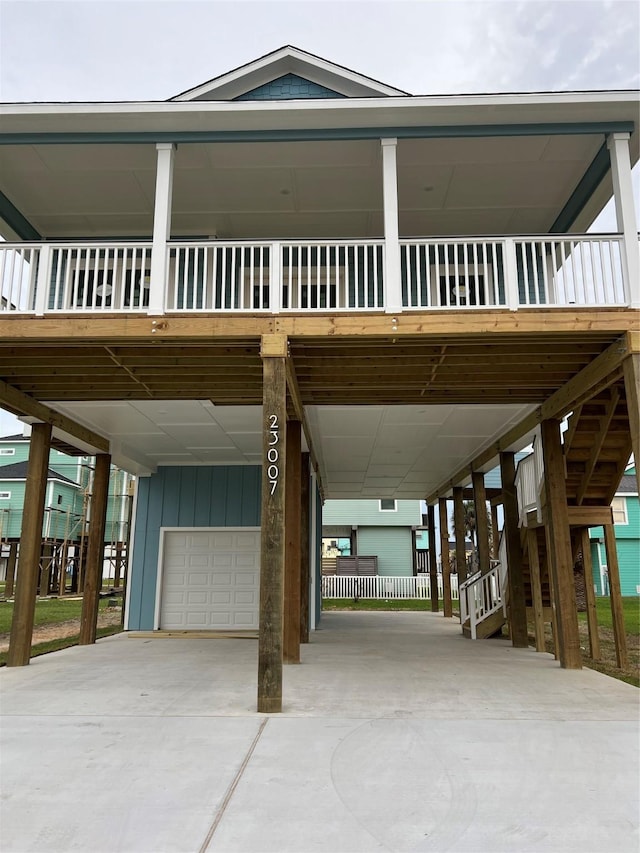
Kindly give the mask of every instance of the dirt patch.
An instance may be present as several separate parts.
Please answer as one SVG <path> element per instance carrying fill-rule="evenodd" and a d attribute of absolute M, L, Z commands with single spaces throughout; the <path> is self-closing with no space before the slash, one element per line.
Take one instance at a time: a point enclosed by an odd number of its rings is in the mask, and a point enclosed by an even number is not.
<path fill-rule="evenodd" d="M 54 624 L 35 626 L 33 630 L 32 645 L 73 636 L 79 634 L 80 628 L 80 619 L 78 618 Z M 111 608 L 98 614 L 97 628 L 107 627 L 120 624 L 121 618 L 121 608 Z M 8 652 L 10 633 L 0 634 L 0 652 Z"/>

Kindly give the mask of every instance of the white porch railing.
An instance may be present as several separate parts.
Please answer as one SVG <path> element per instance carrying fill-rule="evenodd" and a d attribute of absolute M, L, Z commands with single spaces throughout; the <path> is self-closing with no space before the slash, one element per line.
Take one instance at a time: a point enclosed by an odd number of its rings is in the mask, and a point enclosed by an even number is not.
<path fill-rule="evenodd" d="M 377 576 L 345 576 L 331 575 L 322 577 L 322 598 L 356 598 L 387 599 L 431 599 L 431 586 L 429 574 L 414 576 L 403 577 Z M 451 575 L 451 594 L 453 601 L 458 598 L 457 575 Z M 443 584 L 442 575 L 438 575 L 438 597 L 443 598 Z"/>
<path fill-rule="evenodd" d="M 520 460 L 517 467 L 515 479 L 519 518 L 519 527 L 527 526 L 527 514 L 535 510 L 538 523 L 542 523 L 542 502 L 541 495 L 544 478 L 544 472 L 542 454 L 536 451 L 536 444 L 534 441 L 534 451 L 528 456 Z"/>
<path fill-rule="evenodd" d="M 497 564 L 484 574 L 479 572 L 473 575 L 460 585 L 460 618 L 463 625 L 469 618 L 469 625 L 472 639 L 477 639 L 477 626 L 490 615 L 503 609 L 500 578 L 500 566 Z"/>
<path fill-rule="evenodd" d="M 173 241 L 167 244 L 167 275 L 163 293 L 150 300 L 152 242 L 38 243 L 0 243 L 0 311 L 44 315 L 49 313 L 148 312 L 150 303 L 166 312 L 267 312 L 378 311 L 388 307 L 385 277 L 385 247 L 383 241 Z M 622 236 L 570 236 L 551 237 L 444 238 L 400 241 L 402 306 L 404 310 L 472 310 L 492 308 L 560 307 L 574 305 L 589 307 L 629 305 L 630 293 L 623 280 Z"/>

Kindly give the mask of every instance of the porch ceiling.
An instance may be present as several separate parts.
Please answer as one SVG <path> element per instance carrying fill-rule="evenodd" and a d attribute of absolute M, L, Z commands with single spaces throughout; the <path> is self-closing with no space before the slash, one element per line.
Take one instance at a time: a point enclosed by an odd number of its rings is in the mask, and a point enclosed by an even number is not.
<path fill-rule="evenodd" d="M 385 496 L 403 498 L 424 497 L 539 405 L 604 350 L 617 336 L 611 333 L 575 333 L 557 334 L 407 338 L 291 338 L 291 355 L 327 497 Z M 261 423 L 262 371 L 258 338 L 188 344 L 169 340 L 74 344 L 63 347 L 36 342 L 0 344 L 0 378 L 19 390 L 49 404 L 84 425 L 109 438 L 115 463 L 140 474 L 162 464 L 258 464 L 261 459 Z"/>
<path fill-rule="evenodd" d="M 379 140 L 293 142 L 184 143 L 177 147 L 174 181 L 172 231 L 173 237 L 268 238 L 374 238 L 383 236 L 381 151 Z M 480 234 L 545 233 L 550 229 L 605 141 L 602 134 L 398 140 L 399 223 L 401 236 Z M 156 152 L 154 144 L 67 144 L 0 145 L 0 190 L 45 239 L 151 237 L 155 183 Z M 607 179 L 585 216 L 590 222 L 610 196 L 610 183 Z"/>

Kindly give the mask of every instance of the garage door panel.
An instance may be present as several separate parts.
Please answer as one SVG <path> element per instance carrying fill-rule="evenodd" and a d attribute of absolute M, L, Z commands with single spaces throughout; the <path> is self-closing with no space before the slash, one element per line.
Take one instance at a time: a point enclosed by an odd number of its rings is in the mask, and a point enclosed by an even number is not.
<path fill-rule="evenodd" d="M 203 629 L 258 628 L 259 590 L 260 531 L 224 531 L 178 532 L 169 531 L 165 533 L 160 616 L 160 627 L 166 629 L 198 630 Z"/>

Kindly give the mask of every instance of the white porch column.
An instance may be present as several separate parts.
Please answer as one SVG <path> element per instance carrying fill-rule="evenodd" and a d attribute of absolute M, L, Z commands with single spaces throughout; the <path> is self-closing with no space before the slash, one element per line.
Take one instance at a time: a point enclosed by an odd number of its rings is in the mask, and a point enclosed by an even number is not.
<path fill-rule="evenodd" d="M 622 260 L 623 270 L 627 291 L 632 307 L 640 307 L 640 254 L 638 240 L 638 230 L 633 196 L 631 170 L 629 151 L 629 133 L 612 133 L 607 140 L 607 146 L 610 154 L 617 224 L 618 231 L 623 234 Z"/>
<path fill-rule="evenodd" d="M 168 256 L 167 243 L 170 237 L 174 158 L 176 147 L 174 143 L 156 143 L 157 163 L 154 214 L 153 239 L 151 262 L 151 275 L 148 314 L 153 315 L 164 314 Z"/>
<path fill-rule="evenodd" d="M 381 138 L 383 161 L 383 199 L 385 251 L 385 279 L 386 313 L 396 313 L 402 310 L 402 296 L 401 287 L 398 212 L 397 167 L 396 153 L 397 138 Z"/>

